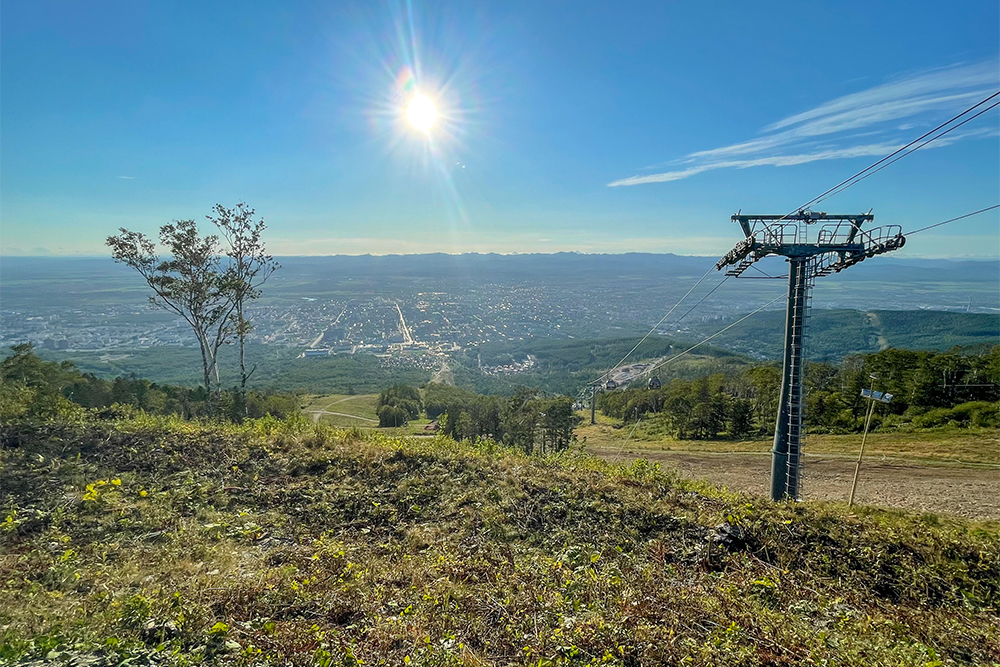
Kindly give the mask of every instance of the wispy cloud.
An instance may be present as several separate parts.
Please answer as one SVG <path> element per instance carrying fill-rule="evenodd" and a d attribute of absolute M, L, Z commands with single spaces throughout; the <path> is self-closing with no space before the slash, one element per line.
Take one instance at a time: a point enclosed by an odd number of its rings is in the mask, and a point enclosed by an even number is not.
<path fill-rule="evenodd" d="M 136 178 L 133 176 L 128 176 L 122 175 L 117 177 L 120 179 L 127 180 L 133 180 Z"/>
<path fill-rule="evenodd" d="M 789 166 L 824 160 L 883 155 L 892 152 L 913 138 L 900 135 L 903 131 L 933 124 L 995 91 L 1000 83 L 1000 75 L 993 60 L 983 63 L 950 67 L 924 72 L 832 100 L 807 111 L 787 117 L 763 128 L 759 137 L 744 142 L 692 153 L 671 163 L 676 169 L 659 173 L 637 175 L 613 181 L 607 185 L 614 187 L 681 180 L 710 170 L 764 166 Z M 990 132 L 967 132 L 960 135 L 951 135 L 928 146 L 943 146 L 962 138 L 990 135 Z"/>

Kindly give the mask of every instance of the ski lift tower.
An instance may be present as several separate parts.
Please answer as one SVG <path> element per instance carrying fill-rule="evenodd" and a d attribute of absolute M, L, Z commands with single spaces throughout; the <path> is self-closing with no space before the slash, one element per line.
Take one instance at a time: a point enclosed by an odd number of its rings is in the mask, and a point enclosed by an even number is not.
<path fill-rule="evenodd" d="M 862 225 L 873 221 L 872 214 L 834 215 L 805 209 L 790 215 L 732 215 L 732 221 L 738 223 L 746 237 L 716 264 L 717 271 L 726 268 L 726 276 L 739 276 L 755 262 L 769 255 L 785 256 L 789 266 L 782 381 L 772 452 L 771 495 L 773 500 L 797 499 L 799 495 L 800 465 L 804 398 L 803 345 L 814 278 L 839 272 L 872 256 L 901 248 L 906 243 L 900 226 L 895 225 L 863 230 Z M 811 226 L 824 223 L 811 234 Z"/>

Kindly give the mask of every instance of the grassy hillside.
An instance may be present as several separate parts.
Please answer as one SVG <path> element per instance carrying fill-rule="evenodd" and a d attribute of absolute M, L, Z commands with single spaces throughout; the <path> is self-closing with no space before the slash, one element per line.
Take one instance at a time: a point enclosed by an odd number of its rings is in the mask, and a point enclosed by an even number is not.
<path fill-rule="evenodd" d="M 411 420 L 405 426 L 395 427 L 378 427 L 377 407 L 379 398 L 378 394 L 353 395 L 335 395 L 307 395 L 302 397 L 302 407 L 306 417 L 317 423 L 334 428 L 372 429 L 379 428 L 380 432 L 392 436 L 417 435 L 434 435 L 431 420 L 421 414 L 420 418 Z"/>
<path fill-rule="evenodd" d="M 308 395 L 303 398 L 303 410 L 315 421 L 320 421 L 328 425 L 338 427 L 364 427 L 377 426 L 378 420 L 376 409 L 378 405 L 378 394 L 349 395 L 337 394 L 331 395 Z"/>
<path fill-rule="evenodd" d="M 615 468 L 581 456 L 534 460 L 490 446 L 466 447 L 442 438 L 404 439 L 266 420 L 236 428 L 146 419 L 72 426 L 3 427 L 2 438 L 3 511 L 0 526 L 0 661 L 84 658 L 113 663 L 193 664 L 217 658 L 232 664 L 409 665 L 779 665 L 783 664 L 872 665 L 992 664 L 1000 661 L 1000 536 L 995 526 L 829 505 L 776 505 L 685 483 L 644 463 Z"/>

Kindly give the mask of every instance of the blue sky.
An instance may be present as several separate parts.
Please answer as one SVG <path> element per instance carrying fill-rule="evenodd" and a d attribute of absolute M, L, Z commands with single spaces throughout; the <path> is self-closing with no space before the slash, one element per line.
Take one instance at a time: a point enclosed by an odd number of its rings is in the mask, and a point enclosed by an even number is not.
<path fill-rule="evenodd" d="M 170 219 L 203 218 L 214 203 L 248 202 L 267 220 L 274 254 L 445 252 L 642 251 L 721 255 L 739 238 L 728 216 L 735 212 L 787 212 L 1000 87 L 1000 10 L 997 3 L 863 2 L 826 3 L 435 3 L 3 2 L 0 38 L 0 252 L 7 254 L 104 254 L 103 239 L 121 225 L 150 233 Z M 819 206 L 830 213 L 874 210 L 876 223 L 920 227 L 1000 202 L 1000 119 L 996 109 Z M 930 257 L 995 257 L 1000 255 L 1000 214 L 997 210 L 914 237 L 901 253 Z M 406 125 L 402 108 L 417 90 L 433 99 L 442 115 L 428 135 Z"/>

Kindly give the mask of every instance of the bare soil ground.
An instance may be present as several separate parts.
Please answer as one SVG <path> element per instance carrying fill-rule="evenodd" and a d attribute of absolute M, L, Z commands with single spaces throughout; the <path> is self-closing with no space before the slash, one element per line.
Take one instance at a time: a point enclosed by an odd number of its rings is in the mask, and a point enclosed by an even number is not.
<path fill-rule="evenodd" d="M 855 502 L 872 505 L 962 516 L 968 518 L 1000 520 L 1000 469 L 934 465 L 874 459 L 863 463 Z M 657 451 L 594 447 L 590 452 L 607 459 L 632 459 L 641 457 L 678 470 L 683 477 L 705 480 L 730 489 L 764 496 L 769 493 L 770 457 L 768 453 L 704 453 L 673 451 Z M 803 465 L 802 496 L 804 500 L 847 501 L 856 462 L 849 458 L 806 454 Z"/>

